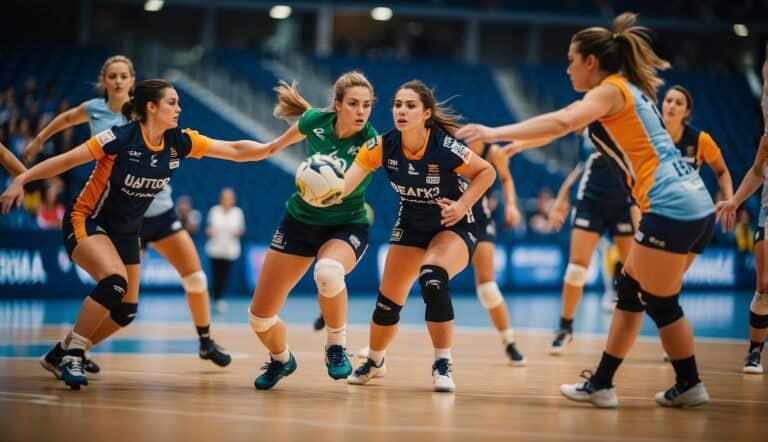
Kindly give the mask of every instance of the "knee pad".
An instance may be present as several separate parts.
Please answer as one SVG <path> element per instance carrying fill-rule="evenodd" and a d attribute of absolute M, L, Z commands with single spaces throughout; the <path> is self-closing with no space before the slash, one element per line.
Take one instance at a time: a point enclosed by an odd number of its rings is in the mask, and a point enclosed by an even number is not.
<path fill-rule="evenodd" d="M 135 319 L 137 312 L 137 303 L 121 303 L 110 311 L 110 316 L 113 321 L 122 327 L 125 327 L 129 324 Z"/>
<path fill-rule="evenodd" d="M 666 297 L 661 297 L 642 291 L 641 297 L 647 313 L 656 324 L 659 329 L 674 322 L 684 316 L 683 310 L 679 304 L 679 295 L 675 295 Z"/>
<path fill-rule="evenodd" d="M 182 278 L 182 283 L 183 287 L 186 292 L 196 293 L 205 292 L 208 288 L 208 284 L 206 275 L 201 269 L 188 275 Z"/>
<path fill-rule="evenodd" d="M 757 329 L 763 329 L 768 328 L 768 314 L 764 315 L 757 314 L 751 311 L 750 312 L 750 327 Z"/>
<path fill-rule="evenodd" d="M 614 275 L 612 279 L 612 282 L 614 290 L 617 290 L 619 278 L 620 276 L 623 272 L 623 265 L 621 261 L 617 261 L 615 265 L 614 271 Z"/>
<path fill-rule="evenodd" d="M 504 301 L 503 297 L 497 284 L 495 281 L 491 281 L 478 285 L 476 290 L 478 298 L 482 306 L 487 309 L 491 309 L 501 305 Z"/>
<path fill-rule="evenodd" d="M 432 265 L 425 265 L 420 268 L 419 282 L 421 289 L 422 296 L 426 305 L 425 320 L 432 322 L 446 322 L 454 319 L 454 314 L 448 284 L 448 275 L 445 269 L 441 267 Z"/>
<path fill-rule="evenodd" d="M 254 315 L 249 311 L 249 324 L 252 330 L 256 333 L 262 333 L 267 331 L 279 322 L 279 318 L 277 315 L 271 317 L 265 318 L 258 317 Z"/>
<path fill-rule="evenodd" d="M 400 318 L 400 313 L 402 306 L 395 303 L 386 297 L 380 292 L 379 292 L 372 320 L 375 324 L 383 326 L 389 326 L 397 324 Z"/>
<path fill-rule="evenodd" d="M 616 280 L 617 300 L 616 309 L 637 313 L 645 311 L 645 308 L 640 299 L 640 293 L 641 289 L 639 283 L 629 275 L 622 271 L 618 276 Z"/>
<path fill-rule="evenodd" d="M 106 308 L 110 311 L 112 311 L 119 307 L 127 291 L 127 282 L 125 278 L 116 274 L 112 274 L 99 281 L 94 289 L 89 295 L 92 299 Z"/>
<path fill-rule="evenodd" d="M 587 268 L 583 266 L 577 264 L 569 263 L 567 266 L 564 278 L 564 281 L 568 284 L 577 287 L 582 287 L 585 285 L 587 274 Z"/>
<path fill-rule="evenodd" d="M 316 262 L 314 270 L 314 279 L 320 295 L 326 297 L 334 297 L 340 293 L 345 287 L 345 270 L 343 264 L 336 260 L 327 258 L 322 258 Z"/>

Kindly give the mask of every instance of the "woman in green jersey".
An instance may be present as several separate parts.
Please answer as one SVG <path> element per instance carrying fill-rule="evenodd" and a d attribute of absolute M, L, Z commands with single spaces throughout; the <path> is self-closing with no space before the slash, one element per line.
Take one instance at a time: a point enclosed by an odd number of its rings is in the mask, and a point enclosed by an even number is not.
<path fill-rule="evenodd" d="M 347 307 L 347 293 L 344 276 L 351 271 L 367 248 L 369 220 L 364 204 L 364 192 L 372 177 L 368 175 L 361 185 L 340 204 L 321 208 L 309 205 L 296 193 L 292 194 L 286 203 L 286 212 L 273 237 L 260 273 L 249 310 L 249 324 L 270 353 L 270 362 L 263 367 L 264 371 L 255 381 L 255 388 L 262 390 L 271 388 L 283 377 L 292 373 L 297 366 L 287 344 L 286 327 L 277 315 L 291 290 L 307 271 L 315 260 L 314 279 L 317 285 L 320 308 L 327 326 L 326 363 L 329 376 L 334 379 L 344 379 L 353 371 L 345 350 L 345 334 Z M 280 136 L 268 144 L 271 154 L 306 138 L 309 155 L 319 153 L 335 157 L 346 170 L 352 163 L 361 145 L 378 134 L 368 122 L 374 99 L 373 88 L 365 76 L 358 72 L 347 72 L 335 81 L 332 104 L 326 109 L 313 108 L 298 92 L 295 86 L 282 82 L 275 88 L 279 99 L 273 114 L 285 120 L 299 119 Z"/>

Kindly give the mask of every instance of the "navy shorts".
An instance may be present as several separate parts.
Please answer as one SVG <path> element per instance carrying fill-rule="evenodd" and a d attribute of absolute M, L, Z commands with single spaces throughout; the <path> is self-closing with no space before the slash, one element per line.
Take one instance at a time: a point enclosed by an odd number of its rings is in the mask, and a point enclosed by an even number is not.
<path fill-rule="evenodd" d="M 576 228 L 597 233 L 601 235 L 607 230 L 611 236 L 626 236 L 634 234 L 634 228 L 631 217 L 631 204 L 615 205 L 607 205 L 588 199 L 583 199 L 576 202 L 572 210 L 571 220 L 572 228 Z"/>
<path fill-rule="evenodd" d="M 395 245 L 411 246 L 426 249 L 433 238 L 439 233 L 446 230 L 454 232 L 460 236 L 467 246 L 470 260 L 475 250 L 478 242 L 478 236 L 475 223 L 462 222 L 447 228 L 429 232 L 421 231 L 402 226 L 398 220 L 391 234 L 389 243 Z"/>
<path fill-rule="evenodd" d="M 286 213 L 273 236 L 269 247 L 274 250 L 293 255 L 308 257 L 315 257 L 321 246 L 331 239 L 337 239 L 348 243 L 353 250 L 358 261 L 368 248 L 368 233 L 369 225 L 364 223 L 353 223 L 337 225 L 318 225 L 308 224 L 295 219 L 290 214 Z"/>
<path fill-rule="evenodd" d="M 126 265 L 140 264 L 140 247 L 139 234 L 115 234 L 110 232 L 108 228 L 98 224 L 90 217 L 79 214 L 73 214 L 68 210 L 64 216 L 62 226 L 65 247 L 70 258 L 78 242 L 89 236 L 100 234 L 106 235 L 112 242 L 122 261 Z"/>
<path fill-rule="evenodd" d="M 183 225 L 174 208 L 172 208 L 167 211 L 159 215 L 152 217 L 144 217 L 141 230 L 142 247 L 145 248 L 149 243 L 158 241 L 170 236 L 183 229 Z"/>
<path fill-rule="evenodd" d="M 495 220 L 484 217 L 482 219 L 476 218 L 475 227 L 478 242 L 495 242 L 497 236 L 496 225 Z"/>
<path fill-rule="evenodd" d="M 639 229 L 635 236 L 635 241 L 645 246 L 675 253 L 684 254 L 692 253 L 700 254 L 710 241 L 714 233 L 715 215 L 711 214 L 697 220 L 685 221 L 676 220 L 652 213 L 644 213 L 641 219 Z"/>

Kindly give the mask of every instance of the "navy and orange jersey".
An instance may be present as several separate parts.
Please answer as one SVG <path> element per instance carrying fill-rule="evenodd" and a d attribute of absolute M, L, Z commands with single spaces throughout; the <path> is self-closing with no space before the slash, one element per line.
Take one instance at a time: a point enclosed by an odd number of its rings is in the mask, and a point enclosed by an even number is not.
<path fill-rule="evenodd" d="M 652 213 L 676 220 L 684 221 L 701 219 L 714 212 L 714 205 L 697 171 L 684 161 L 666 129 L 660 113 L 653 102 L 638 88 L 621 75 L 615 74 L 602 79 L 601 84 L 609 84 L 619 88 L 625 103 L 620 111 L 613 115 L 601 118 L 588 126 L 589 137 L 593 144 L 600 152 L 613 160 L 623 173 L 625 181 L 642 213 Z"/>
<path fill-rule="evenodd" d="M 489 186 L 489 187 L 478 201 L 472 208 L 472 212 L 475 219 L 479 224 L 486 224 L 492 221 L 492 212 L 490 208 L 490 200 L 493 190 L 493 186 Z M 483 150 L 480 155 L 483 159 L 487 160 L 491 149 L 492 144 L 484 144 Z"/>
<path fill-rule="evenodd" d="M 680 139 L 675 144 L 684 160 L 695 169 L 699 169 L 704 162 L 711 164 L 722 157 L 722 152 L 711 136 L 707 133 L 687 123 L 683 124 L 683 132 Z"/>
<path fill-rule="evenodd" d="M 580 201 L 587 199 L 597 201 L 602 205 L 623 206 L 631 203 L 632 199 L 620 171 L 613 161 L 595 149 L 586 133 L 581 142 L 581 157 L 584 164 L 583 171 L 576 190 L 576 199 Z"/>
<path fill-rule="evenodd" d="M 173 129 L 165 131 L 161 145 L 155 146 L 148 141 L 138 121 L 100 132 L 85 143 L 97 161 L 91 176 L 72 207 L 72 221 L 76 236 L 85 236 L 85 231 L 78 232 L 78 226 L 84 226 L 83 220 L 87 217 L 94 219 L 111 233 L 119 235 L 135 234 L 139 232 L 145 211 L 156 195 L 163 189 L 179 166 L 182 159 L 188 157 L 201 158 L 210 147 L 212 140 L 189 129 Z"/>
<path fill-rule="evenodd" d="M 401 133 L 395 128 L 383 135 L 370 139 L 357 154 L 355 162 L 365 170 L 372 171 L 382 166 L 386 168 L 392 189 L 400 195 L 400 224 L 410 229 L 427 232 L 444 229 L 441 223 L 441 210 L 436 201 L 442 198 L 457 200 L 467 187 L 466 180 L 462 180 L 459 175 L 465 168 L 472 156 L 472 151 L 459 141 L 447 135 L 438 128 L 429 130 L 424 144 L 417 153 L 412 153 L 402 148 Z M 472 217 L 470 212 L 467 217 L 467 222 L 472 222 Z"/>

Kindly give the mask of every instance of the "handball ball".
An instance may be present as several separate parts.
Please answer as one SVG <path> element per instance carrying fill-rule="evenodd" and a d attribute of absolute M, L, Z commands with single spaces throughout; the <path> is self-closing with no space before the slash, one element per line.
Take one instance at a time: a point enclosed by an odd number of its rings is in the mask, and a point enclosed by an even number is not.
<path fill-rule="evenodd" d="M 342 195 L 344 188 L 344 172 L 338 160 L 328 155 L 319 154 L 315 154 L 302 162 L 299 166 L 296 173 L 295 180 L 297 191 L 304 201 L 315 207 L 327 207 L 336 203 L 337 199 Z"/>

